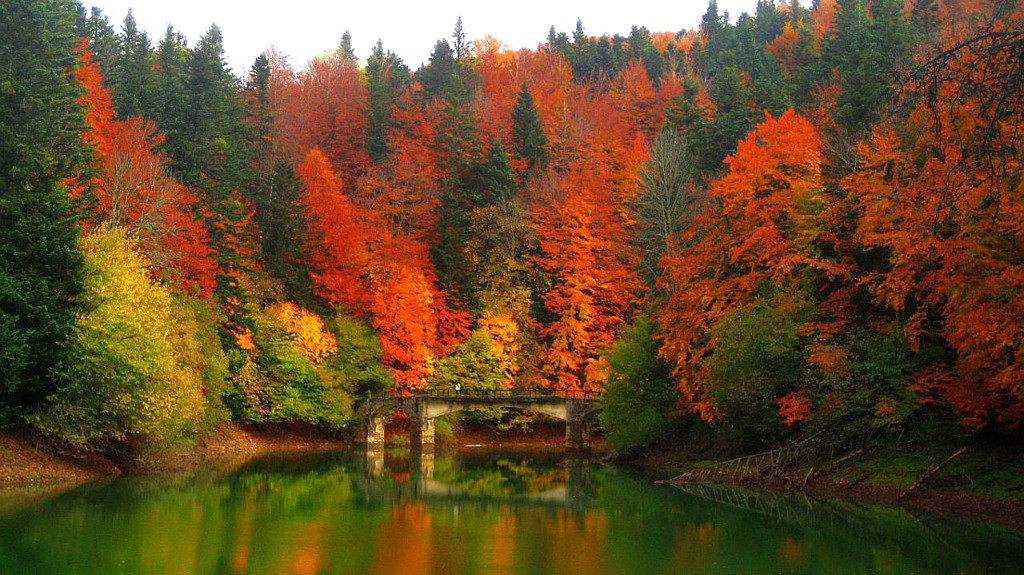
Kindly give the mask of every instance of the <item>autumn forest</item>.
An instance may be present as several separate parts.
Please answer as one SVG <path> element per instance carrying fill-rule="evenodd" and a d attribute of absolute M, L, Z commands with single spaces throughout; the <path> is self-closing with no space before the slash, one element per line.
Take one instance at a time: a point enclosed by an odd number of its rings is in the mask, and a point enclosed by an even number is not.
<path fill-rule="evenodd" d="M 823 429 L 838 438 L 893 436 L 939 420 L 965 433 L 1014 434 L 1024 422 L 1024 10 L 1015 0 L 870 0 L 760 1 L 754 14 L 729 15 L 711 0 L 698 30 L 632 28 L 627 36 L 590 36 L 583 18 L 571 32 L 552 29 L 533 49 L 514 50 L 460 19 L 436 42 L 428 62 L 414 70 L 379 41 L 369 54 L 356 54 L 350 34 L 339 28 L 339 44 L 304 64 L 270 48 L 239 78 L 228 69 L 219 27 L 190 39 L 170 27 L 158 36 L 69 0 L 5 0 L 0 8 L 0 425 L 25 428 L 78 450 L 147 445 L 196 434 L 226 421 L 306 424 L 340 430 L 354 426 L 356 403 L 369 394 L 405 394 L 427 388 L 599 391 L 603 394 L 601 424 L 611 445 L 639 449 L 689 429 L 757 448 Z M 506 414 L 489 414 L 500 425 L 529 425 Z"/>

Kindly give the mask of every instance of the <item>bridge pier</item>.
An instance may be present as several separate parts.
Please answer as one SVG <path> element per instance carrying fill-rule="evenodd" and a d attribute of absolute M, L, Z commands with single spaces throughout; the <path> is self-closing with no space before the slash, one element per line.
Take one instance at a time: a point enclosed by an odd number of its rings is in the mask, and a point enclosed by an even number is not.
<path fill-rule="evenodd" d="M 410 443 L 413 450 L 418 449 L 424 452 L 433 452 L 435 445 L 435 420 L 432 418 L 428 418 L 426 413 L 419 413 L 412 417 L 410 423 Z"/>
<path fill-rule="evenodd" d="M 433 452 L 435 444 L 435 421 L 436 413 L 432 413 L 430 402 L 417 398 L 409 402 L 402 408 L 410 417 L 409 436 L 412 449 L 428 452 Z"/>
<path fill-rule="evenodd" d="M 368 445 L 366 452 L 366 470 L 369 476 L 376 479 L 382 478 L 384 475 L 384 451 L 382 447 L 376 448 Z"/>
<path fill-rule="evenodd" d="M 569 451 L 585 451 L 591 449 L 593 429 L 591 402 L 569 399 L 566 405 L 566 446 Z"/>
<path fill-rule="evenodd" d="M 363 439 L 369 449 L 382 449 L 385 442 L 385 423 L 386 419 L 384 415 L 371 415 L 365 418 L 364 425 L 365 426 Z"/>
<path fill-rule="evenodd" d="M 590 449 L 592 445 L 592 425 L 587 421 L 581 420 L 575 422 L 569 421 L 566 425 L 566 448 L 573 451 L 586 451 Z"/>

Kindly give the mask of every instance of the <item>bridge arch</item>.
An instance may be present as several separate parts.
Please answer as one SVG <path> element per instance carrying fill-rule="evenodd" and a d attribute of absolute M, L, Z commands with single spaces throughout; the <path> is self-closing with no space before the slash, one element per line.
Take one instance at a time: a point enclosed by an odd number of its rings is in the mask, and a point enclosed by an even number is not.
<path fill-rule="evenodd" d="M 460 393 L 441 391 L 432 391 L 406 396 L 371 397 L 361 406 L 360 411 L 364 419 L 365 431 L 364 439 L 369 447 L 382 447 L 384 442 L 384 423 L 390 413 L 400 410 L 409 415 L 411 420 L 410 441 L 416 447 L 432 449 L 435 439 L 434 422 L 436 418 L 467 409 L 491 407 L 506 408 L 516 408 L 541 413 L 566 422 L 566 447 L 572 450 L 585 450 L 590 448 L 594 422 L 594 415 L 600 408 L 597 395 L 592 393 L 562 393 L 517 392 L 510 390 L 473 390 Z"/>

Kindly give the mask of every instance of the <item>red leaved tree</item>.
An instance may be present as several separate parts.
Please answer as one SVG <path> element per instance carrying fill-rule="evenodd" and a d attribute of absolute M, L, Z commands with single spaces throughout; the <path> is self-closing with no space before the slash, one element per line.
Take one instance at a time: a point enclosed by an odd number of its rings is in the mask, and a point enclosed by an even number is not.
<path fill-rule="evenodd" d="M 180 283 L 204 296 L 209 295 L 214 287 L 217 266 L 208 246 L 207 232 L 197 216 L 197 199 L 192 193 L 169 174 L 166 158 L 155 149 L 163 141 L 153 123 L 140 117 L 133 117 L 123 121 L 116 119 L 109 93 L 103 85 L 103 78 L 90 52 L 83 45 L 75 74 L 84 91 L 79 100 L 85 110 L 88 129 L 82 136 L 93 148 L 95 159 L 93 177 L 81 188 L 80 193 L 88 193 L 94 221 L 103 221 L 129 230 L 152 263 L 157 273 L 165 279 Z"/>

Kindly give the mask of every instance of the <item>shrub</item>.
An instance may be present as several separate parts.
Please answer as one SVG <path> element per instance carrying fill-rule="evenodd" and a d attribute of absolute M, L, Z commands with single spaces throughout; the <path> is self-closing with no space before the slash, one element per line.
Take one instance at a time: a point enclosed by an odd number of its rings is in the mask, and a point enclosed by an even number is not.
<path fill-rule="evenodd" d="M 783 429 L 780 407 L 786 412 L 789 404 L 801 404 L 796 400 L 804 396 L 791 394 L 818 386 L 818 371 L 806 362 L 808 356 L 799 328 L 814 317 L 814 305 L 798 296 L 781 294 L 768 299 L 759 299 L 749 305 L 733 309 L 715 326 L 713 336 L 717 342 L 714 353 L 705 363 L 706 377 L 717 408 L 717 426 L 729 441 L 768 443 L 780 436 Z"/>
<path fill-rule="evenodd" d="M 394 376 L 382 363 L 383 349 L 379 339 L 369 325 L 340 313 L 329 323 L 337 343 L 337 352 L 327 358 L 326 365 L 345 376 L 351 383 L 354 393 L 361 395 L 366 393 L 383 394 L 394 387 Z"/>
<path fill-rule="evenodd" d="M 606 384 L 606 393 L 599 418 L 609 443 L 619 450 L 630 450 L 644 447 L 664 437 L 673 427 L 672 411 L 676 396 L 670 375 L 670 366 L 658 356 L 659 346 L 653 335 L 654 329 L 650 318 L 641 317 L 621 334 L 607 357 L 611 372 Z"/>

